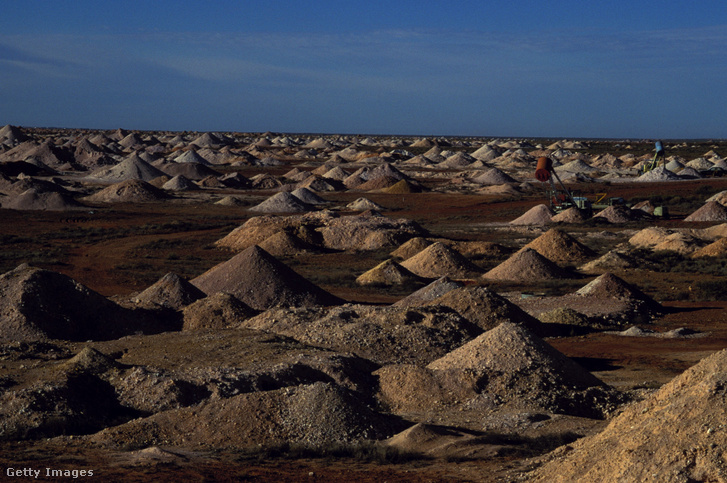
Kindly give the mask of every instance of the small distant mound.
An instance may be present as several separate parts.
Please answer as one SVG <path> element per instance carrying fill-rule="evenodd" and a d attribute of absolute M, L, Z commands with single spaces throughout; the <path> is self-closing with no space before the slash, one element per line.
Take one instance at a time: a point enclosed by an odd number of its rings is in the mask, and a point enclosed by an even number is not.
<path fill-rule="evenodd" d="M 221 329 L 235 326 L 242 321 L 251 317 L 257 314 L 257 312 L 231 294 L 220 292 L 201 298 L 183 308 L 183 326 L 182 330 Z"/>
<path fill-rule="evenodd" d="M 545 463 L 527 477 L 527 481 L 558 482 L 583 481 L 674 481 L 679 478 L 685 481 L 718 481 L 723 478 L 723 449 L 727 443 L 727 434 L 718 425 L 726 418 L 727 396 L 724 390 L 724 381 L 727 377 L 727 350 L 723 350 L 704 359 L 642 401 L 626 407 L 602 432 L 579 440 L 565 448 L 557 449 L 545 458 Z"/>
<path fill-rule="evenodd" d="M 579 270 L 585 273 L 600 273 L 626 269 L 635 267 L 636 265 L 635 261 L 627 255 L 617 251 L 612 250 L 597 259 L 587 263 L 578 268 Z"/>
<path fill-rule="evenodd" d="M 65 370 L 69 372 L 73 371 L 78 372 L 82 372 L 88 374 L 101 374 L 119 365 L 111 358 L 91 347 L 84 347 L 81 351 L 62 365 Z"/>
<path fill-rule="evenodd" d="M 571 207 L 557 214 L 551 218 L 551 222 L 556 223 L 567 223 L 576 224 L 585 222 L 588 219 L 586 215 L 583 210 L 581 210 L 576 207 Z"/>
<path fill-rule="evenodd" d="M 327 201 L 309 189 L 304 187 L 300 187 L 290 193 L 294 196 L 305 203 L 312 205 L 323 204 L 327 203 Z"/>
<path fill-rule="evenodd" d="M 595 215 L 594 218 L 601 218 L 605 219 L 609 222 L 614 224 L 625 223 L 639 219 L 643 216 L 637 212 L 641 210 L 633 210 L 621 205 L 614 205 L 608 207 Z"/>
<path fill-rule="evenodd" d="M 664 166 L 660 166 L 637 177 L 634 181 L 643 182 L 652 182 L 673 181 L 682 179 L 679 176 L 672 172 Z"/>
<path fill-rule="evenodd" d="M 435 242 L 416 255 L 408 259 L 401 263 L 403 267 L 422 277 L 429 278 L 436 278 L 446 276 L 457 278 L 468 278 L 474 276 L 482 272 L 479 268 L 458 252 L 448 247 L 440 242 Z"/>
<path fill-rule="evenodd" d="M 250 211 L 269 213 L 285 213 L 306 212 L 315 209 L 312 205 L 304 202 L 290 193 L 286 192 L 279 192 L 254 207 L 249 208 Z"/>
<path fill-rule="evenodd" d="M 226 196 L 215 202 L 216 205 L 227 206 L 244 206 L 246 203 L 239 198 L 234 196 Z"/>
<path fill-rule="evenodd" d="M 408 259 L 419 253 L 432 244 L 433 243 L 422 237 L 414 237 L 409 240 L 390 253 L 391 256 L 403 259 Z"/>
<path fill-rule="evenodd" d="M 519 182 L 507 174 L 497 168 L 490 168 L 478 176 L 472 179 L 472 181 L 485 185 L 499 185 Z"/>
<path fill-rule="evenodd" d="M 356 278 L 356 282 L 360 285 L 388 286 L 395 285 L 406 285 L 410 284 L 423 283 L 423 279 L 408 270 L 395 261 L 389 259 L 372 268 Z"/>
<path fill-rule="evenodd" d="M 382 192 L 392 194 L 421 193 L 423 189 L 419 186 L 406 179 L 404 179 L 397 182 L 386 188 L 382 189 Z"/>
<path fill-rule="evenodd" d="M 606 272 L 581 288 L 575 293 L 577 295 L 594 298 L 606 298 L 618 299 L 649 308 L 657 311 L 661 309 L 661 305 L 650 297 L 642 292 L 637 288 L 629 284 L 622 279 L 609 272 Z"/>
<path fill-rule="evenodd" d="M 176 191 L 183 191 L 196 189 L 199 187 L 194 184 L 191 180 L 182 175 L 177 175 L 172 178 L 160 187 L 165 190 Z"/>
<path fill-rule="evenodd" d="M 530 248 L 524 248 L 482 276 L 485 279 L 515 282 L 530 282 L 571 278 L 571 274 L 540 254 L 536 251 Z"/>
<path fill-rule="evenodd" d="M 408 307 L 425 305 L 450 291 L 463 287 L 463 283 L 449 279 L 448 277 L 444 276 L 425 286 L 393 304 L 395 306 Z"/>
<path fill-rule="evenodd" d="M 567 233 L 554 227 L 523 247 L 533 249 L 550 260 L 555 262 L 566 263 L 574 263 L 581 261 L 596 255 L 591 249 L 579 242 Z"/>
<path fill-rule="evenodd" d="M 541 204 L 532 208 L 521 216 L 510 222 L 511 225 L 545 225 L 551 222 L 553 215 L 552 211 L 548 206 Z"/>
<path fill-rule="evenodd" d="M 165 275 L 158 281 L 134 297 L 134 301 L 143 305 L 155 306 L 159 306 L 178 310 L 201 298 L 205 297 L 204 293 L 196 287 L 176 274 L 170 272 Z"/>
<path fill-rule="evenodd" d="M 265 310 L 277 305 L 296 306 L 321 305 L 337 305 L 342 301 L 301 276 L 256 245 L 246 249 L 229 260 L 218 265 L 192 280 L 191 283 L 206 293 L 229 292 L 251 307 L 258 310 Z"/>
<path fill-rule="evenodd" d="M 346 209 L 354 211 L 360 211 L 375 210 L 380 211 L 386 209 L 381 205 L 362 197 L 346 205 Z"/>
<path fill-rule="evenodd" d="M 709 221 L 722 221 L 727 220 L 727 207 L 716 201 L 709 201 L 685 218 L 684 221 L 694 222 Z"/>
<path fill-rule="evenodd" d="M 131 179 L 109 186 L 94 194 L 84 198 L 85 201 L 96 203 L 118 203 L 151 202 L 168 199 L 169 195 L 145 181 L 134 179 Z"/>

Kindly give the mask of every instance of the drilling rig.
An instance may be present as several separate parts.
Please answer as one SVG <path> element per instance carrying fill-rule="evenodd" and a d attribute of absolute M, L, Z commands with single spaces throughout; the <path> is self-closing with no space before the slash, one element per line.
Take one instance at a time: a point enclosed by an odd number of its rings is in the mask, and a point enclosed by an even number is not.
<path fill-rule="evenodd" d="M 543 183 L 550 183 L 546 189 L 551 209 L 556 213 L 558 213 L 567 209 L 573 207 L 585 212 L 589 217 L 592 213 L 592 208 L 590 200 L 581 196 L 574 196 L 571 192 L 563 183 L 553 168 L 551 159 L 547 157 L 540 157 L 537 162 L 535 174 L 536 179 Z M 560 188 L 555 184 L 556 179 Z"/>

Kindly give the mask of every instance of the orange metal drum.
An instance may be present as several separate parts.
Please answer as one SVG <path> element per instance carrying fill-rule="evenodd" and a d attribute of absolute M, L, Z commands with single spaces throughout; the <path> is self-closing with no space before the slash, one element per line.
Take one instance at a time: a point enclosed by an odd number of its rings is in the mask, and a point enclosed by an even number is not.
<path fill-rule="evenodd" d="M 540 157 L 537 162 L 537 165 L 535 175 L 536 179 L 542 182 L 545 182 L 549 180 L 551 176 L 552 166 L 552 162 L 549 158 L 545 157 Z"/>

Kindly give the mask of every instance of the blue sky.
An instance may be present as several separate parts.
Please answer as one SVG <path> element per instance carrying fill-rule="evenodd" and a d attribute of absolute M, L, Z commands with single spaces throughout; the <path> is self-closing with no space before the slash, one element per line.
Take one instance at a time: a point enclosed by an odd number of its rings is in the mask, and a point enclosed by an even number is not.
<path fill-rule="evenodd" d="M 585 2 L 581 1 L 391 1 L 385 2 L 301 1 L 25 1 L 0 0 L 0 125 L 214 131 L 248 131 L 536 137 L 665 138 L 727 138 L 727 5 L 724 1 L 676 2 L 638 1 Z"/>

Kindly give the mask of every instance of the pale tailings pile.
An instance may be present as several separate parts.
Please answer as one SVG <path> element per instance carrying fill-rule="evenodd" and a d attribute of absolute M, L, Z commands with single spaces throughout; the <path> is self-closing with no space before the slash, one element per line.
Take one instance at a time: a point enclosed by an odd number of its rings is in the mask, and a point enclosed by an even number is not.
<path fill-rule="evenodd" d="M 699 245 L 699 240 L 689 234 L 680 232 L 676 232 L 667 236 L 657 244 L 653 246 L 653 251 L 673 251 L 684 255 L 692 253 Z"/>
<path fill-rule="evenodd" d="M 403 267 L 422 277 L 429 278 L 436 278 L 444 276 L 455 278 L 467 278 L 476 276 L 482 272 L 479 268 L 458 252 L 448 247 L 440 242 L 435 242 L 417 254 L 401 263 Z"/>
<path fill-rule="evenodd" d="M 546 280 L 554 280 L 570 278 L 573 276 L 548 259 L 544 257 L 534 250 L 529 248 L 524 248 L 482 276 L 483 279 L 516 282 L 534 282 Z"/>
<path fill-rule="evenodd" d="M 110 182 L 119 182 L 131 179 L 139 179 L 147 182 L 166 174 L 148 163 L 141 159 L 136 153 L 128 157 L 118 164 L 110 168 L 103 168 L 92 173 L 88 177 L 89 179 Z"/>
<path fill-rule="evenodd" d="M 543 204 L 541 204 L 532 208 L 521 216 L 510 222 L 511 225 L 544 225 L 550 223 L 553 216 L 553 212 L 549 207 Z"/>
<path fill-rule="evenodd" d="M 253 246 L 243 251 L 229 260 L 218 265 L 192 280 L 191 283 L 209 295 L 219 292 L 229 292 L 254 309 L 263 310 L 279 305 L 296 306 L 319 305 L 335 305 L 341 303 L 341 300 L 315 285 L 257 246 Z"/>
<path fill-rule="evenodd" d="M 472 181 L 485 185 L 499 185 L 511 183 L 517 183 L 517 180 L 516 180 L 507 174 L 497 168 L 492 168 L 487 170 L 478 176 L 472 179 Z"/>
<path fill-rule="evenodd" d="M 660 227 L 648 227 L 638 232 L 627 241 L 632 245 L 638 248 L 651 248 L 660 243 L 672 232 Z"/>
<path fill-rule="evenodd" d="M 660 166 L 639 176 L 633 181 L 642 182 L 656 182 L 671 181 L 680 180 L 680 177 L 663 166 Z"/>
<path fill-rule="evenodd" d="M 269 310 L 242 322 L 240 327 L 262 330 L 295 339 L 306 344 L 344 352 L 350 352 L 379 364 L 404 363 L 426 364 L 470 340 L 481 333 L 480 329 L 450 309 L 436 306 L 411 308 L 395 306 L 372 306 L 348 304 L 329 308 L 282 308 Z"/>
<path fill-rule="evenodd" d="M 685 218 L 684 221 L 698 222 L 701 221 L 722 221 L 727 220 L 727 207 L 716 201 L 710 201 Z"/>
<path fill-rule="evenodd" d="M 544 458 L 546 463 L 528 476 L 528 481 L 560 482 L 581 481 L 721 481 L 725 479 L 724 449 L 727 445 L 727 433 L 723 423 L 727 418 L 727 394 L 724 390 L 727 362 L 727 351 L 723 350 L 708 357 L 665 385 L 657 392 L 643 401 L 629 406 L 600 433 L 556 450 Z"/>
<path fill-rule="evenodd" d="M 375 210 L 380 211 L 386 208 L 379 204 L 362 197 L 346 205 L 346 209 L 354 211 L 360 211 Z"/>
<path fill-rule="evenodd" d="M 385 367 L 376 372 L 380 382 L 379 399 L 398 413 L 425 411 L 447 407 L 458 407 L 462 410 L 476 410 L 480 413 L 497 410 L 538 411 L 601 418 L 606 410 L 611 407 L 609 390 L 602 382 L 539 338 L 521 326 L 506 322 L 429 364 L 424 368 L 404 365 Z"/>
<path fill-rule="evenodd" d="M 413 237 L 427 235 L 426 231 L 416 223 L 405 219 L 392 219 L 382 216 L 340 216 L 330 211 L 323 211 L 304 215 L 278 216 L 260 216 L 251 218 L 226 236 L 216 242 L 217 246 L 238 251 L 259 243 L 281 230 L 290 229 L 301 239 L 319 247 L 340 250 L 356 249 L 361 250 L 373 250 L 388 246 L 396 246 Z"/>
<path fill-rule="evenodd" d="M 641 210 L 633 210 L 621 205 L 614 205 L 608 207 L 595 215 L 594 218 L 605 218 L 608 222 L 618 224 L 638 220 L 643 216 L 636 212 Z"/>
<path fill-rule="evenodd" d="M 550 260 L 559 263 L 575 263 L 594 256 L 594 252 L 589 248 L 581 243 L 564 231 L 557 229 L 551 229 L 523 247 L 533 249 Z"/>

